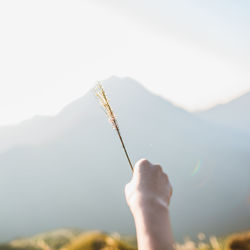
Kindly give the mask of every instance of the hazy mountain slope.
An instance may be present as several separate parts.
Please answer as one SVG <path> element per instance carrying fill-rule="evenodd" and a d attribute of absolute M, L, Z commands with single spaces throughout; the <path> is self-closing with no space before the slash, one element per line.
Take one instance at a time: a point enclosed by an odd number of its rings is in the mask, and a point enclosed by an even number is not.
<path fill-rule="evenodd" d="M 213 108 L 209 110 L 197 113 L 200 117 L 208 121 L 213 122 L 214 122 L 221 125 L 230 127 L 240 129 L 244 131 L 250 132 L 250 111 L 249 113 L 250 105 L 250 92 L 237 98 L 228 103 L 221 105 L 216 106 Z"/>
<path fill-rule="evenodd" d="M 0 127 L 0 153 L 3 153 L 14 147 L 18 146 L 29 145 L 38 145 L 45 144 L 54 140 L 59 137 L 69 129 L 71 128 L 78 118 L 74 116 L 74 113 L 73 113 L 66 117 L 60 115 L 60 114 L 54 117 L 38 116 L 20 123 L 20 124 L 9 126 Z"/>
<path fill-rule="evenodd" d="M 63 227 L 75 227 L 89 229 L 96 229 L 129 233 L 134 232 L 133 222 L 125 202 L 123 190 L 131 175 L 129 167 L 117 137 L 92 93 L 89 93 L 82 98 L 74 102 L 63 110 L 55 119 L 67 122 L 71 120 L 71 125 L 58 138 L 40 146 L 19 147 L 11 150 L 0 156 L 0 198 L 1 202 L 0 219 L 0 239 L 5 240 L 16 236 L 33 234 L 37 232 Z M 134 80 L 127 78 L 122 79 L 114 77 L 103 83 L 119 120 L 121 130 L 133 162 L 142 157 L 147 157 L 153 161 L 162 163 L 165 169 L 169 174 L 174 187 L 174 196 L 172 202 L 172 208 L 173 224 L 177 238 L 184 235 L 193 235 L 201 231 L 220 234 L 248 228 L 250 221 L 250 211 L 247 199 L 250 188 L 249 176 L 250 172 L 250 139 L 248 135 L 234 130 L 213 126 L 169 103 L 165 100 L 148 92 Z M 200 163 L 200 167 L 195 167 Z"/>

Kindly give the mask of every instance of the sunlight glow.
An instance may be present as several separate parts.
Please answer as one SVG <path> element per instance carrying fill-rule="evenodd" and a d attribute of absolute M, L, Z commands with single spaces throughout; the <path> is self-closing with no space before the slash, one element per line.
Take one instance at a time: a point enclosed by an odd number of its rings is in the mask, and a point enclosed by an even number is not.
<path fill-rule="evenodd" d="M 129 10 L 120 11 L 118 7 L 111 8 L 109 4 L 102 4 L 98 1 L 84 1 L 46 0 L 41 2 L 29 0 L 21 1 L 0 1 L 0 30 L 1 34 L 0 51 L 0 125 L 17 123 L 34 115 L 54 115 L 73 100 L 82 96 L 99 80 L 105 79 L 112 75 L 133 77 L 143 84 L 150 90 L 189 110 L 194 110 L 208 107 L 250 89 L 249 59 L 224 56 L 215 49 L 200 46 L 197 39 L 190 40 L 189 35 L 181 32 L 173 21 L 167 20 L 172 32 L 164 32 L 164 28 L 154 28 L 158 25 L 142 19 L 137 19 L 129 15 Z"/>

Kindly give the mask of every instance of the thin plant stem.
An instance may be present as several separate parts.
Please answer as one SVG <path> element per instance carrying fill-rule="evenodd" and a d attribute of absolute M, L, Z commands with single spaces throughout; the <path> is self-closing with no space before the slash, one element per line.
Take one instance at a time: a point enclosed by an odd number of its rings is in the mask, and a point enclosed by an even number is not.
<path fill-rule="evenodd" d="M 130 167 L 133 173 L 133 166 L 131 162 L 130 158 L 127 151 L 119 128 L 117 120 L 111 107 L 109 103 L 109 101 L 103 88 L 101 84 L 102 83 L 98 83 L 95 89 L 95 93 L 98 99 L 106 114 L 113 127 L 116 131 L 118 135 L 124 151 L 127 159 L 129 163 Z"/>
<path fill-rule="evenodd" d="M 117 130 L 116 130 L 118 134 L 120 140 L 126 156 L 129 163 L 130 167 L 133 173 L 133 165 L 132 164 L 129 156 L 124 143 L 119 129 Z"/>

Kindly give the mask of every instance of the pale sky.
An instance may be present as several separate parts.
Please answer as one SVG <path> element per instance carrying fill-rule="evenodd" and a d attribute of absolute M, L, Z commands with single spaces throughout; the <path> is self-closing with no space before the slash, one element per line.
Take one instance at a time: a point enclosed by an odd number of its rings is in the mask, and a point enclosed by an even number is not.
<path fill-rule="evenodd" d="M 54 115 L 66 105 L 75 99 L 80 97 L 90 89 L 96 81 L 104 79 L 112 75 L 133 77 L 144 85 L 148 89 L 166 98 L 172 102 L 190 111 L 207 108 L 250 90 L 250 1 L 246 0 L 140 0 L 34 0 L 0 0 L 0 125 L 14 124 L 36 115 Z"/>

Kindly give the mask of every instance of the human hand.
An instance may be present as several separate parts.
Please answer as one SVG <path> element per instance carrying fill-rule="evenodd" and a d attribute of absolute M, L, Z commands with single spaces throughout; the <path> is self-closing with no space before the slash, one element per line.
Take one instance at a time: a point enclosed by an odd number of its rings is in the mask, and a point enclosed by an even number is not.
<path fill-rule="evenodd" d="M 125 194 L 127 202 L 131 210 L 132 214 L 135 214 L 137 210 L 149 209 L 153 209 L 161 207 L 162 208 L 168 209 L 169 204 L 172 193 L 172 187 L 169 181 L 168 177 L 162 170 L 161 166 L 152 164 L 148 160 L 142 159 L 135 164 L 133 176 L 130 182 L 126 185 L 125 190 Z"/>

